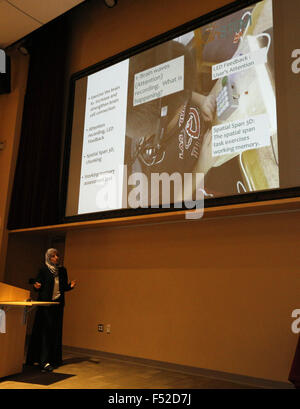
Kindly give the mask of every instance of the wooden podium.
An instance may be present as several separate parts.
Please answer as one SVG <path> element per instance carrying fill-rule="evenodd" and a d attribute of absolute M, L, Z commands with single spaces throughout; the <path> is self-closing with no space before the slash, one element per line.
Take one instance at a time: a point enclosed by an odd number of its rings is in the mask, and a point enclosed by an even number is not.
<path fill-rule="evenodd" d="M 6 333 L 0 333 L 0 378 L 22 372 L 23 368 L 26 331 L 26 317 L 28 310 L 34 306 L 47 306 L 57 304 L 57 302 L 49 302 L 27 301 L 30 297 L 30 291 L 19 288 L 0 282 L 0 309 L 5 310 Z"/>

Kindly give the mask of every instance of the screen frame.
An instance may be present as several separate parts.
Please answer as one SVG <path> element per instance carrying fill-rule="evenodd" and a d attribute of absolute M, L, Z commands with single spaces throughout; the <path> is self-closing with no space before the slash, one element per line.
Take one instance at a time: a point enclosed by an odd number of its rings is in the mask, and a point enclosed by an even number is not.
<path fill-rule="evenodd" d="M 177 27 L 121 52 L 96 63 L 71 75 L 69 83 L 69 92 L 67 113 L 66 128 L 64 144 L 60 199 L 60 219 L 62 223 L 66 223 L 75 222 L 138 216 L 140 215 L 175 212 L 185 210 L 189 210 L 182 203 L 182 208 L 174 208 L 171 203 L 169 208 L 158 207 L 156 208 L 127 208 L 66 216 L 66 211 L 68 188 L 68 180 L 71 150 L 72 128 L 73 121 L 75 89 L 76 81 L 122 61 L 155 46 L 175 38 L 209 23 L 238 11 L 246 7 L 259 3 L 264 0 L 239 0 L 222 7 L 200 17 L 194 19 Z M 280 199 L 294 198 L 300 195 L 300 186 L 297 187 L 262 190 L 255 192 L 249 192 L 241 194 L 211 198 L 204 201 L 204 207 L 216 207 L 237 204 L 243 204 Z"/>

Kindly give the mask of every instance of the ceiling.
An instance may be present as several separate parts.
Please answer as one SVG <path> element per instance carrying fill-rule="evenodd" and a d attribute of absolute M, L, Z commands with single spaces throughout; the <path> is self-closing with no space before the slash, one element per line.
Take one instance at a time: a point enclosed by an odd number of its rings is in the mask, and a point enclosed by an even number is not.
<path fill-rule="evenodd" d="M 0 0 L 0 48 L 4 49 L 10 45 L 21 39 L 35 30 L 86 0 Z"/>

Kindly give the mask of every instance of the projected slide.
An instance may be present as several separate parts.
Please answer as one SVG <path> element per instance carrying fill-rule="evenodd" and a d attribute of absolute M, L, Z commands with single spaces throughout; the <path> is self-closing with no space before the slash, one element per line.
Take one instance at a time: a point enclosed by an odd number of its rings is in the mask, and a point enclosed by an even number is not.
<path fill-rule="evenodd" d="M 140 207 L 154 207 L 178 204 L 183 200 L 182 192 L 190 191 L 190 199 L 194 198 L 198 188 L 194 180 L 196 175 L 202 175 L 202 192 L 205 199 L 223 197 L 281 188 L 280 181 L 280 159 L 278 149 L 274 55 L 273 0 L 265 0 L 132 56 L 118 63 L 79 78 L 75 82 L 73 120 L 66 216 Z M 169 185 L 154 186 L 154 179 L 163 174 L 168 176 Z M 166 188 L 169 195 L 162 196 Z M 184 185 L 188 179 L 191 186 Z"/>

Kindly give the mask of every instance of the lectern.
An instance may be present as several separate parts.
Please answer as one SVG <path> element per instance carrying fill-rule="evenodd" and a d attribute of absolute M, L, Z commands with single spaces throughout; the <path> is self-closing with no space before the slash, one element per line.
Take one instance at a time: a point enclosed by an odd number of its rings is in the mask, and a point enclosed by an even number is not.
<path fill-rule="evenodd" d="M 5 332 L 0 332 L 0 378 L 22 372 L 23 367 L 26 332 L 26 315 L 29 309 L 35 306 L 47 306 L 57 304 L 57 302 L 49 302 L 27 301 L 30 297 L 30 291 L 16 287 L 0 282 L 0 309 L 5 312 Z"/>

